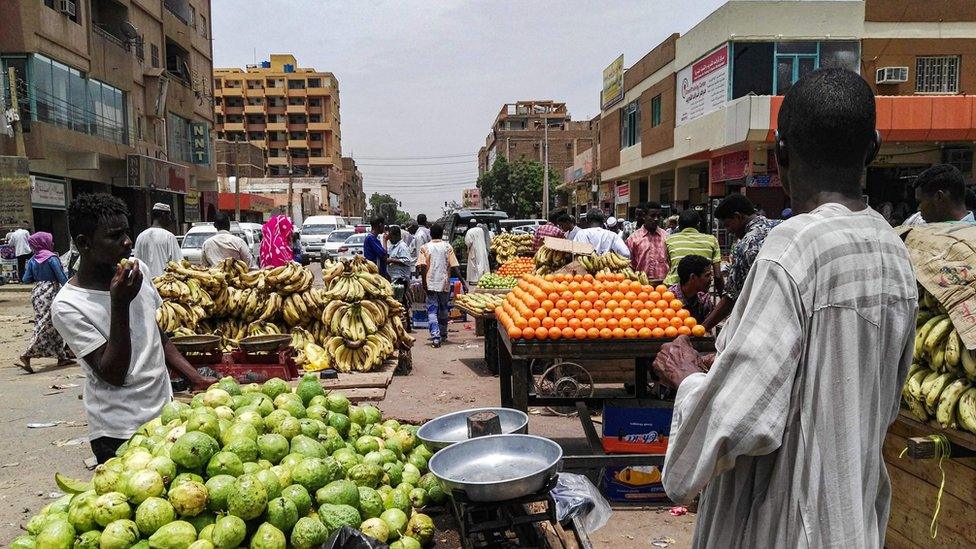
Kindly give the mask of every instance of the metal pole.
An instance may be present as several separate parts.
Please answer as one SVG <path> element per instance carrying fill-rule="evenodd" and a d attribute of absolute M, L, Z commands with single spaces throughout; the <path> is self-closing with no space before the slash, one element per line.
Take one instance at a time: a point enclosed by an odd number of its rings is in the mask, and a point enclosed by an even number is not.
<path fill-rule="evenodd" d="M 12 122 L 14 132 L 16 156 L 23 157 L 27 156 L 22 128 L 22 124 L 19 117 Z M 19 103 L 17 87 L 16 70 L 12 67 L 8 67 L 8 80 L 11 99 L 12 110 L 19 115 Z"/>
<path fill-rule="evenodd" d="M 544 171 L 543 200 L 542 215 L 543 219 L 548 219 L 549 215 L 549 173 L 548 150 L 548 117 L 544 117 Z"/>
<path fill-rule="evenodd" d="M 290 149 L 286 149 L 286 153 L 288 161 L 288 179 L 287 202 L 287 216 L 292 219 L 293 216 L 293 173 L 292 160 L 290 152 Z"/>
<path fill-rule="evenodd" d="M 238 151 L 239 147 L 239 140 L 235 136 L 234 147 L 234 166 L 235 188 L 234 190 L 235 194 L 235 218 L 239 223 L 241 220 L 241 206 L 240 183 Z"/>

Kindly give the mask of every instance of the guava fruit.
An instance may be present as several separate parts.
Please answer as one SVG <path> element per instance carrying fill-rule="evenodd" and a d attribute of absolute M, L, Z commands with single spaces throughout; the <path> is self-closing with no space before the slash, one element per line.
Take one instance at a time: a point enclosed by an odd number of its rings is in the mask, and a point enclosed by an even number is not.
<path fill-rule="evenodd" d="M 203 512 L 206 508 L 209 496 L 205 485 L 199 482 L 190 480 L 182 483 L 169 491 L 168 498 L 177 513 L 182 516 L 191 517 Z"/>
<path fill-rule="evenodd" d="M 164 525 L 174 521 L 176 518 L 176 513 L 174 508 L 168 500 L 158 497 L 150 497 L 141 503 L 136 509 L 134 522 L 142 536 L 147 537 L 151 535 Z"/>
<path fill-rule="evenodd" d="M 219 449 L 218 443 L 212 436 L 200 431 L 188 431 L 176 441 L 170 451 L 170 458 L 178 465 L 188 469 L 194 470 L 202 468 Z"/>

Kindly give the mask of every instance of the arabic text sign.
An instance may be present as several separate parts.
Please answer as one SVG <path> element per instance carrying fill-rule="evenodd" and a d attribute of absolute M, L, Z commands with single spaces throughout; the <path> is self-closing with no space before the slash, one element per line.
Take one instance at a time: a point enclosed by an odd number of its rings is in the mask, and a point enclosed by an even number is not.
<path fill-rule="evenodd" d="M 623 98 L 623 77 L 624 73 L 623 66 L 624 57 L 622 53 L 618 58 L 613 61 L 603 72 L 603 87 L 601 97 L 601 104 L 604 109 Z"/>
<path fill-rule="evenodd" d="M 698 61 L 678 72 L 676 80 L 676 125 L 680 126 L 709 113 L 725 105 L 727 101 L 728 87 L 728 46 L 724 44 Z"/>

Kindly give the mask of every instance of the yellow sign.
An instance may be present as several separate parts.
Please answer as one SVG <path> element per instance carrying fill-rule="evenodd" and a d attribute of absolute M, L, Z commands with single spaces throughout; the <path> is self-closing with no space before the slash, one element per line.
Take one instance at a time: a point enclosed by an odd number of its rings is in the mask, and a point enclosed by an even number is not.
<path fill-rule="evenodd" d="M 623 67 L 624 57 L 622 53 L 618 58 L 613 61 L 603 72 L 603 87 L 601 97 L 601 106 L 604 109 L 622 99 L 624 94 L 623 89 L 623 79 L 624 71 Z"/>

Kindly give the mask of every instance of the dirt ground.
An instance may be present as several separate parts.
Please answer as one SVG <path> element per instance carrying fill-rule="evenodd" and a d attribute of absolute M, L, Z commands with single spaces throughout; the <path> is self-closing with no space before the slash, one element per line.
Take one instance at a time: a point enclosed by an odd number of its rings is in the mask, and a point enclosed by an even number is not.
<path fill-rule="evenodd" d="M 81 398 L 84 375 L 78 366 L 55 368 L 53 360 L 34 360 L 36 374 L 28 375 L 14 364 L 26 345 L 32 328 L 32 312 L 28 293 L 15 286 L 0 286 L 0 410 L 4 420 L 0 423 L 0 544 L 5 546 L 20 533 L 28 518 L 59 494 L 53 478 L 55 471 L 76 478 L 87 478 L 90 474 L 83 462 L 92 455 L 85 439 L 87 431 Z M 424 420 L 459 409 L 498 404 L 498 381 L 485 367 L 483 360 L 483 339 L 474 336 L 473 324 L 453 323 L 451 327 L 451 342 L 437 350 L 427 345 L 425 334 L 420 333 L 413 354 L 413 375 L 394 378 L 384 401 L 377 403 L 385 415 L 410 420 Z M 694 515 L 671 517 L 667 507 L 616 506 L 607 526 L 589 535 L 595 547 L 689 547 L 693 530 Z M 555 439 L 569 453 L 583 451 L 582 433 L 577 419 L 534 414 L 530 415 L 529 432 Z M 55 427 L 28 428 L 29 423 L 60 422 Z M 668 543 L 651 545 L 656 539 Z"/>

